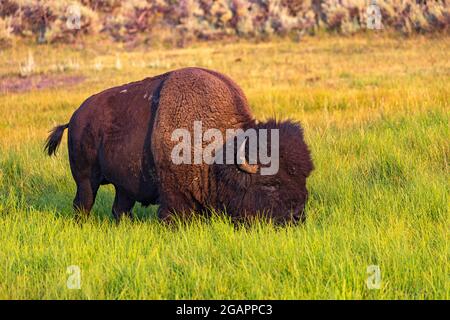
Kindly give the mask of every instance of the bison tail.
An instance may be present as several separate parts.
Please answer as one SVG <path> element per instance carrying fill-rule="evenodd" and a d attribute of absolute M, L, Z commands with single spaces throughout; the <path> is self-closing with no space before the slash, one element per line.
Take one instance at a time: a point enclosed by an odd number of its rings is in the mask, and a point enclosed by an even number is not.
<path fill-rule="evenodd" d="M 51 133 L 47 139 L 46 142 L 44 149 L 48 154 L 49 156 L 56 155 L 56 152 L 61 142 L 62 137 L 65 129 L 67 129 L 69 125 L 65 124 L 66 125 L 61 125 L 54 128 L 50 131 Z"/>

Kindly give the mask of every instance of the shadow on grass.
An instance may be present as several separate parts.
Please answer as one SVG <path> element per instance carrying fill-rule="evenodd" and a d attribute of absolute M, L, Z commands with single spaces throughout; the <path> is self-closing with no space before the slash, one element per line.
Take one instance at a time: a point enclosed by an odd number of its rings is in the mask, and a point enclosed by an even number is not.
<path fill-rule="evenodd" d="M 56 216 L 71 219 L 75 219 L 75 215 L 72 208 L 72 204 L 75 193 L 75 181 L 66 175 L 54 176 L 50 180 L 39 173 L 32 173 L 23 163 L 21 157 L 12 153 L 0 160 L 0 170 L 2 174 L 0 177 L 0 193 L 4 195 L 5 199 L 13 196 L 18 199 L 14 206 L 21 210 L 32 209 L 44 212 L 53 212 Z M 114 191 L 112 185 L 100 186 L 93 209 L 90 216 L 99 221 L 113 221 L 112 212 L 111 212 L 114 199 Z M 135 221 L 157 221 L 157 206 L 144 207 L 137 203 L 134 207 L 133 212 Z"/>
<path fill-rule="evenodd" d="M 25 202 L 38 210 L 54 211 L 56 215 L 66 217 L 71 219 L 75 219 L 75 215 L 73 211 L 72 204 L 75 193 L 75 183 L 72 181 L 63 183 L 64 189 L 60 188 L 58 184 L 47 181 L 39 176 L 35 176 L 34 179 L 40 180 L 38 185 L 41 186 L 40 190 L 31 198 Z M 114 200 L 114 190 L 112 185 L 101 186 L 97 194 L 93 209 L 91 211 L 90 216 L 100 221 L 109 221 L 114 222 L 112 211 L 112 207 Z M 137 222 L 150 221 L 158 221 L 157 212 L 158 206 L 150 206 L 146 207 L 136 203 L 133 209 L 133 220 Z M 73 188 L 67 188 L 67 183 L 73 183 Z"/>

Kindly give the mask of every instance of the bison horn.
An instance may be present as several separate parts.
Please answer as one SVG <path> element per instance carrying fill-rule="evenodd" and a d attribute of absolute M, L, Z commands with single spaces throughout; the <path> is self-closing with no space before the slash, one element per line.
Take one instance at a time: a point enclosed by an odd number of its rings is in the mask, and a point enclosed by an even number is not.
<path fill-rule="evenodd" d="M 246 137 L 238 150 L 238 160 L 239 158 L 238 165 L 237 163 L 239 169 L 250 174 L 254 174 L 258 172 L 259 168 L 260 167 L 256 164 L 249 164 L 246 159 L 245 156 L 245 147 L 247 138 Z"/>

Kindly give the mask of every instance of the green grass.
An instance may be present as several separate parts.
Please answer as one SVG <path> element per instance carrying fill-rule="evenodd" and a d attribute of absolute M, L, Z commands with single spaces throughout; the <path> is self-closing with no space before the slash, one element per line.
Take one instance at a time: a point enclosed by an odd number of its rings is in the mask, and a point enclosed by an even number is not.
<path fill-rule="evenodd" d="M 67 299 L 144 299 L 212 298 L 221 299 L 449 299 L 449 238 L 450 70 L 448 38 L 400 40 L 367 36 L 351 38 L 307 38 L 299 44 L 281 40 L 257 44 L 248 43 L 203 45 L 174 50 L 139 50 L 132 52 L 108 44 L 87 47 L 87 51 L 67 46 L 53 47 L 49 46 L 33 47 L 38 73 L 49 75 L 56 73 L 51 65 L 78 62 L 80 69 L 67 67 L 65 73 L 85 75 L 87 81 L 76 86 L 0 95 L 0 299 Z M 261 222 L 247 228 L 236 228 L 222 217 L 169 227 L 158 222 L 155 208 L 134 207 L 137 219 L 116 224 L 111 219 L 112 187 L 101 187 L 91 218 L 81 225 L 75 223 L 71 208 L 75 187 L 70 173 L 65 139 L 57 158 L 47 158 L 42 151 L 47 132 L 54 124 L 65 123 L 84 98 L 105 88 L 188 65 L 205 66 L 228 74 L 244 88 L 257 119 L 275 116 L 300 120 L 304 125 L 306 138 L 311 148 L 316 168 L 308 182 L 311 197 L 307 209 L 308 217 L 305 225 L 280 228 Z M 17 73 L 19 63 L 27 58 L 28 47 L 20 46 L 0 52 L 0 75 L 9 76 Z M 77 264 L 81 269 L 81 290 L 68 290 L 66 268 Z M 369 290 L 366 285 L 368 265 L 379 265 L 381 272 L 381 289 Z M 93 71 L 94 59 L 104 62 L 104 70 Z M 124 68 L 117 70 L 113 65 L 118 56 Z"/>

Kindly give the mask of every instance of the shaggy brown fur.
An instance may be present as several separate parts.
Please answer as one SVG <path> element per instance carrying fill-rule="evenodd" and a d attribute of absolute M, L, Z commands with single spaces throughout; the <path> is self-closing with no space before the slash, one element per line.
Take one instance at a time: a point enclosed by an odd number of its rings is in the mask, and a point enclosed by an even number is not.
<path fill-rule="evenodd" d="M 209 208 L 224 209 L 235 218 L 245 217 L 264 212 L 276 220 L 302 220 L 304 216 L 304 205 L 307 198 L 306 178 L 313 168 L 308 149 L 303 140 L 302 130 L 299 125 L 291 122 L 278 123 L 273 121 L 257 125 L 252 116 L 244 93 L 231 79 L 217 72 L 199 68 L 185 68 L 104 91 L 87 99 L 74 114 L 68 124 L 55 128 L 48 140 L 46 148 L 49 155 L 55 153 L 65 127 L 69 129 L 69 156 L 72 173 L 77 185 L 77 194 L 74 201 L 75 209 L 90 212 L 98 189 L 101 184 L 112 183 L 117 191 L 113 207 L 113 214 L 118 220 L 123 213 L 131 215 L 131 209 L 137 200 L 145 205 L 160 203 L 159 217 L 164 220 L 172 218 L 174 212 L 187 216 L 193 211 L 205 211 Z M 265 176 L 248 173 L 238 169 L 238 165 L 174 164 L 171 159 L 171 151 L 178 142 L 170 141 L 173 130 L 183 128 L 193 131 L 194 121 L 202 121 L 203 131 L 212 128 L 219 129 L 225 137 L 225 129 L 267 128 L 280 130 L 280 170 L 275 176 Z"/>

